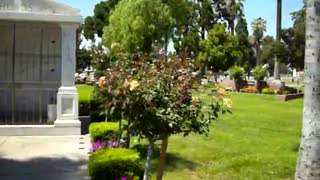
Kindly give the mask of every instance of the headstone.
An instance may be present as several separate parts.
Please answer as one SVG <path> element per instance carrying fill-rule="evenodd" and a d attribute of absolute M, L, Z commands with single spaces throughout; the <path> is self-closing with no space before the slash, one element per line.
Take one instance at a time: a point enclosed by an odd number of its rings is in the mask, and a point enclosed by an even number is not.
<path fill-rule="evenodd" d="M 273 80 L 268 83 L 270 88 L 272 88 L 274 90 L 278 91 L 285 87 L 285 83 L 280 80 Z"/>

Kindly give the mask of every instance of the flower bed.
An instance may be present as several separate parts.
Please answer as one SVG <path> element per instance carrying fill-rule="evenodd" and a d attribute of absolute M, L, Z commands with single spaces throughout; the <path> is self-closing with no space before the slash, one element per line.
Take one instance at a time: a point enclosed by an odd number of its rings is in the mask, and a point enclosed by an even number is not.
<path fill-rule="evenodd" d="M 300 98 L 303 98 L 304 97 L 304 93 L 298 93 L 294 94 L 280 95 L 276 95 L 276 99 L 280 101 L 288 101 Z"/>

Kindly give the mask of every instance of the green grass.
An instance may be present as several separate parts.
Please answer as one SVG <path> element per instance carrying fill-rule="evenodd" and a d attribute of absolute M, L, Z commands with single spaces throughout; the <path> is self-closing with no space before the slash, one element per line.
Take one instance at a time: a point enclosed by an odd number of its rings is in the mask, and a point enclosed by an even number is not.
<path fill-rule="evenodd" d="M 81 85 L 76 85 L 79 95 L 79 101 L 89 101 L 94 88 L 92 88 L 94 87 L 89 85 L 83 84 L 79 84 Z"/>
<path fill-rule="evenodd" d="M 302 99 L 286 102 L 280 102 L 275 100 L 275 96 L 271 95 L 241 94 L 243 93 L 230 93 L 229 96 L 233 101 L 234 105 L 232 109 L 233 114 L 223 116 L 213 124 L 209 136 L 192 134 L 185 138 L 177 135 L 170 137 L 168 150 L 167 163 L 164 180 L 230 180 L 264 180 L 293 179 L 300 136 L 302 113 Z M 90 99 L 93 87 L 85 85 L 77 85 L 80 96 L 80 99 Z M 154 158 L 152 171 L 154 180 L 155 178 L 157 159 L 159 156 L 157 151 Z M 209 100 L 209 96 L 202 94 L 203 99 Z"/>
<path fill-rule="evenodd" d="M 225 180 L 260 180 L 293 179 L 299 141 L 302 115 L 302 99 L 289 102 L 279 102 L 275 100 L 275 96 L 269 95 L 240 94 L 232 93 L 230 96 L 235 104 L 232 109 L 233 114 L 224 116 L 213 124 L 209 137 L 193 134 L 188 137 L 172 136 L 169 140 L 167 167 L 164 178 L 166 180 Z M 157 165 L 157 160 L 153 160 L 153 165 Z M 156 170 L 152 169 L 154 176 Z"/>

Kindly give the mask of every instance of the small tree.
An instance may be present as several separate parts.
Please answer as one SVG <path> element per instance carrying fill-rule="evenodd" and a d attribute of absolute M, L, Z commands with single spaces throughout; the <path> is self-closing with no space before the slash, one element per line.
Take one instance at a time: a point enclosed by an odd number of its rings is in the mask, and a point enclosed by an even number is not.
<path fill-rule="evenodd" d="M 217 119 L 220 112 L 224 113 L 229 111 L 226 106 L 231 107 L 231 100 L 222 97 L 224 92 L 219 91 L 219 95 L 212 98 L 211 104 L 207 106 L 197 97 L 193 96 L 192 85 L 196 79 L 191 75 L 192 69 L 191 64 L 188 60 L 178 59 L 172 60 L 167 62 L 154 60 L 146 56 L 145 58 L 138 61 L 120 61 L 116 62 L 112 69 L 107 71 L 105 85 L 101 90 L 101 97 L 105 103 L 106 114 L 111 116 L 114 114 L 121 114 L 121 117 L 128 119 L 128 132 L 148 140 L 148 153 L 145 168 L 144 180 L 148 179 L 149 170 L 155 142 L 158 140 L 163 140 L 161 151 L 160 168 L 158 175 L 158 179 L 162 179 L 162 172 L 164 167 L 169 135 L 175 134 L 182 134 L 186 136 L 192 132 L 202 134 L 207 134 L 210 129 L 210 125 L 213 120 Z M 226 107 L 221 104 L 225 102 Z"/>
<path fill-rule="evenodd" d="M 253 71 L 253 75 L 255 80 L 257 81 L 257 88 L 259 92 L 260 94 L 262 90 L 262 82 L 267 75 L 267 70 L 261 66 L 257 66 Z"/>
<path fill-rule="evenodd" d="M 227 70 L 234 65 L 236 61 L 242 58 L 242 53 L 240 50 L 239 41 L 237 37 L 230 34 L 226 31 L 226 27 L 222 24 L 215 24 L 213 29 L 209 31 L 207 40 L 202 40 L 200 43 L 200 51 L 198 55 L 198 61 L 206 66 L 211 70 L 216 73 L 222 70 L 223 71 Z"/>
<path fill-rule="evenodd" d="M 230 69 L 231 78 L 232 77 L 234 78 L 237 91 L 240 91 L 241 81 L 243 80 L 244 74 L 245 73 L 243 68 L 239 66 L 236 65 L 234 66 Z"/>

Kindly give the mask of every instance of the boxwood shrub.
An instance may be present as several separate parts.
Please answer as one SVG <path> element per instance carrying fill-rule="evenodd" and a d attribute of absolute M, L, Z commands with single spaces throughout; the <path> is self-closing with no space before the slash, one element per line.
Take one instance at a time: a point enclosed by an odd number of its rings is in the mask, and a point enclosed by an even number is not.
<path fill-rule="evenodd" d="M 114 138 L 117 138 L 118 133 L 119 129 L 119 123 L 117 122 L 102 122 L 98 123 L 91 123 L 89 127 L 89 131 L 91 138 L 93 141 L 100 140 L 110 140 Z"/>
<path fill-rule="evenodd" d="M 88 100 L 80 100 L 79 103 L 79 116 L 89 116 L 91 111 L 90 105 L 90 101 Z"/>
<path fill-rule="evenodd" d="M 262 94 L 267 94 L 271 95 L 275 94 L 275 91 L 271 88 L 265 88 L 262 90 Z"/>
<path fill-rule="evenodd" d="M 118 148 L 113 149 L 104 149 L 94 152 L 89 158 L 88 168 L 89 174 L 92 180 L 114 180 L 119 179 L 124 176 L 133 179 L 143 179 L 143 168 L 140 157 L 138 152 L 134 150 Z"/>
<path fill-rule="evenodd" d="M 106 116 L 100 112 L 104 111 L 103 110 L 98 108 L 95 101 L 94 100 L 88 101 L 90 100 L 80 100 L 79 103 L 79 116 L 90 116 L 90 122 L 104 122 L 106 118 Z"/>

